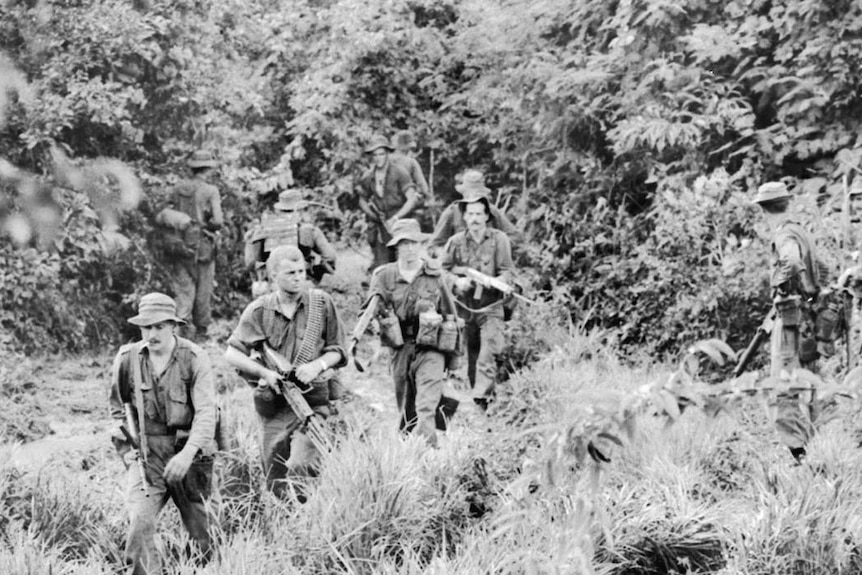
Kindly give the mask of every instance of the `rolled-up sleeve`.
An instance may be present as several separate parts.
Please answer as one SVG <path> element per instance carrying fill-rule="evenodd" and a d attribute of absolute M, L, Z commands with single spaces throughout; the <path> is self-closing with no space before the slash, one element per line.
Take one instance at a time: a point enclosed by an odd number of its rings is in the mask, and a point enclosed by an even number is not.
<path fill-rule="evenodd" d="M 258 344 L 266 339 L 263 329 L 260 310 L 263 309 L 253 301 L 244 310 L 237 325 L 233 331 L 227 342 L 228 345 L 237 349 L 248 356 Z"/>
<path fill-rule="evenodd" d="M 109 390 L 109 396 L 110 414 L 113 419 L 124 419 L 125 414 L 124 411 L 123 402 L 120 391 L 121 385 L 128 386 L 128 362 L 124 360 L 124 355 L 127 359 L 129 354 L 125 354 L 121 351 L 114 359 L 111 369 L 111 378 Z"/>
<path fill-rule="evenodd" d="M 509 239 L 503 232 L 499 232 L 497 240 L 497 247 L 495 257 L 495 265 L 497 277 L 503 281 L 508 283 L 513 267 L 513 263 L 511 253 L 511 245 Z"/>
<path fill-rule="evenodd" d="M 345 331 L 338 312 L 331 297 L 326 294 L 325 307 L 325 317 L 324 344 L 321 355 L 333 351 L 339 353 L 341 357 L 338 363 L 332 367 L 342 367 L 347 364 L 346 341 Z"/>

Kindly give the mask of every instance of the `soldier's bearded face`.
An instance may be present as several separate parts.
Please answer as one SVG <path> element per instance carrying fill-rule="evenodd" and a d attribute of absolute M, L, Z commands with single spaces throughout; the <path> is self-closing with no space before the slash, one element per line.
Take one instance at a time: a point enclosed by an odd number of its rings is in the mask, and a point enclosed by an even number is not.
<path fill-rule="evenodd" d="M 486 213 L 484 204 L 477 202 L 466 204 L 464 215 L 464 220 L 468 228 L 472 231 L 479 232 L 483 231 L 486 227 L 488 219 L 488 214 Z"/>
<path fill-rule="evenodd" d="M 277 265 L 274 271 L 273 279 L 279 289 L 288 293 L 298 293 L 302 288 L 306 278 L 306 269 L 304 261 L 300 262 L 287 260 L 284 260 Z"/>

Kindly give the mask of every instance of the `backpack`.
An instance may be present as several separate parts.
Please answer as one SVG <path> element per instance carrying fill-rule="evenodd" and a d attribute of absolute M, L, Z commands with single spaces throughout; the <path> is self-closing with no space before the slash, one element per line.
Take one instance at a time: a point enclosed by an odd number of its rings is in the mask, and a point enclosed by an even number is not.
<path fill-rule="evenodd" d="M 196 256 L 200 240 L 200 229 L 188 214 L 171 208 L 164 208 L 155 218 L 158 229 L 154 240 L 157 248 L 168 258 L 192 258 Z"/>

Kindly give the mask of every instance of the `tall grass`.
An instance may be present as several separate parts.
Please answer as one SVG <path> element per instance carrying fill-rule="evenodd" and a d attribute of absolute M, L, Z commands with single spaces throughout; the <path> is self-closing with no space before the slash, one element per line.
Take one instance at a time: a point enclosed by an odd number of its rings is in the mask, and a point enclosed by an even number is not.
<path fill-rule="evenodd" d="M 170 573 L 251 574 L 506 574 L 537 573 L 583 574 L 734 573 L 849 574 L 862 572 L 862 456 L 856 446 L 854 421 L 848 417 L 825 424 L 810 445 L 807 462 L 798 466 L 780 443 L 772 423 L 756 405 L 712 418 L 690 406 L 672 425 L 647 412 L 639 413 L 622 445 L 602 445 L 609 463 L 576 456 L 577 430 L 668 373 L 652 368 L 636 369 L 619 362 L 600 334 L 572 333 L 539 362 L 508 380 L 488 415 L 459 413 L 439 449 L 433 450 L 414 437 L 401 435 L 358 399 L 342 407 L 337 448 L 323 458 L 320 475 L 306 486 L 307 501 L 277 500 L 264 490 L 258 450 L 256 422 L 247 388 L 234 389 L 224 403 L 230 411 L 234 446 L 218 462 L 219 496 L 214 502 L 216 554 L 204 571 L 184 552 L 188 541 L 175 510 L 169 505 L 159 529 Z M 106 449 L 89 454 L 86 471 L 55 463 L 39 472 L 23 472 L 0 462 L 0 573 L 111 573 L 120 569 L 125 522 L 121 489 L 122 466 Z"/>

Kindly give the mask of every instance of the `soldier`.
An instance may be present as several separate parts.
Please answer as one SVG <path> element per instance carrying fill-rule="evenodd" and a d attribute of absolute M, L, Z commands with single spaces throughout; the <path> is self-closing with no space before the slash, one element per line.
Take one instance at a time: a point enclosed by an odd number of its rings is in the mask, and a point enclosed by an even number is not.
<path fill-rule="evenodd" d="M 265 343 L 294 364 L 296 378 L 310 389 L 303 395 L 315 413 L 324 418 L 331 414 L 328 378 L 331 369 L 343 366 L 347 357 L 342 324 L 331 297 L 321 290 L 309 287 L 306 280 L 306 265 L 302 252 L 296 246 L 279 246 L 272 250 L 266 264 L 269 277 L 275 288 L 272 292 L 257 298 L 247 306 L 229 339 L 225 359 L 240 371 L 257 379 L 255 394 L 255 407 L 260 419 L 262 431 L 262 455 L 267 487 L 279 496 L 284 493 L 286 479 L 313 476 L 316 472 L 320 455 L 311 440 L 301 428 L 303 422 L 291 409 L 281 395 L 276 395 L 280 374 L 253 360 L 250 356 L 261 351 Z"/>
<path fill-rule="evenodd" d="M 486 197 L 479 195 L 460 200 L 458 205 L 467 229 L 452 236 L 445 247 L 442 266 L 456 276 L 454 290 L 458 301 L 459 312 L 465 323 L 465 337 L 468 361 L 468 376 L 473 392 L 473 400 L 481 409 L 486 410 L 489 402 L 494 396 L 497 376 L 496 357 L 504 349 L 504 295 L 496 290 L 474 284 L 466 275 L 465 268 L 471 268 L 508 284 L 513 265 L 509 238 L 503 231 L 487 227 L 491 212 L 490 203 Z"/>
<path fill-rule="evenodd" d="M 435 249 L 442 247 L 454 234 L 466 230 L 466 225 L 462 216 L 460 200 L 448 205 L 441 214 L 429 242 L 430 246 Z M 468 170 L 464 173 L 461 184 L 456 184 L 455 188 L 462 196 L 462 200 L 473 201 L 481 197 L 487 198 L 491 191 L 485 184 L 482 172 L 475 170 Z M 520 233 L 505 215 L 495 206 L 488 201 L 489 210 L 488 227 L 499 229 L 508 235 L 512 241 L 519 241 L 521 237 Z"/>
<path fill-rule="evenodd" d="M 819 356 L 817 342 L 814 337 L 814 321 L 812 307 L 820 291 L 820 269 L 817 263 L 812 239 L 800 224 L 792 220 L 788 208 L 792 197 L 783 182 L 768 182 L 758 188 L 754 201 L 761 207 L 772 236 L 770 284 L 775 312 L 775 317 L 770 342 L 770 376 L 788 378 L 798 366 L 814 371 Z M 783 440 L 788 446 L 795 459 L 800 460 L 805 454 L 804 439 L 797 434 L 785 432 L 801 426 L 808 427 L 804 420 L 810 420 L 810 413 L 803 413 L 796 393 L 780 399 L 777 424 Z"/>
<path fill-rule="evenodd" d="M 136 450 L 125 435 L 117 434 L 112 438 L 128 469 L 125 496 L 130 523 L 126 538 L 125 559 L 134 574 L 159 573 L 161 561 L 154 540 L 158 514 L 169 498 L 174 500 L 187 531 L 206 559 L 210 554 L 209 517 L 206 506 L 211 488 L 217 414 L 212 370 L 207 354 L 195 344 L 176 335 L 176 327 L 184 322 L 176 313 L 176 304 L 168 295 L 151 293 L 141 297 L 137 315 L 127 320 L 141 329 L 141 342 L 123 346 L 115 358 L 112 369 L 110 397 L 111 416 L 134 428 L 128 435 L 138 437 Z M 134 458 L 141 458 L 137 467 L 129 465 Z"/>
<path fill-rule="evenodd" d="M 166 254 L 168 271 L 172 288 L 176 299 L 179 317 L 189 323 L 183 330 L 190 336 L 205 338 L 211 321 L 211 301 L 215 277 L 215 253 L 217 234 L 224 222 L 219 191 L 217 187 L 211 183 L 217 163 L 210 152 L 201 150 L 194 153 L 187 163 L 193 174 L 192 179 L 182 181 L 173 188 L 168 209 L 161 212 L 156 218 L 157 223 L 167 227 L 166 235 L 172 231 L 183 234 L 178 249 Z"/>
<path fill-rule="evenodd" d="M 390 161 L 399 166 L 407 172 L 416 187 L 418 195 L 424 198 L 428 198 L 429 187 L 420 165 L 415 158 L 415 152 L 417 145 L 413 135 L 409 130 L 402 130 L 393 135 L 392 140 L 392 147 L 396 150 L 390 156 Z"/>
<path fill-rule="evenodd" d="M 303 254 L 306 264 L 308 277 L 317 285 L 325 273 L 334 273 L 337 253 L 321 230 L 314 224 L 304 221 L 304 214 L 307 202 L 303 199 L 300 190 L 285 190 L 280 193 L 271 213 L 265 214 L 259 223 L 248 234 L 249 251 L 247 255 L 247 265 L 254 265 L 256 270 L 260 271 L 258 280 L 265 280 L 264 265 L 271 251 L 276 247 L 283 245 L 292 245 L 298 247 Z M 256 294 L 254 289 L 252 295 L 256 297 L 269 290 L 267 286 Z"/>
<path fill-rule="evenodd" d="M 374 135 L 364 152 L 372 155 L 373 165 L 359 182 L 359 207 L 370 221 L 368 228 L 368 239 L 372 252 L 371 270 L 382 264 L 393 261 L 392 254 L 387 245 L 392 236 L 389 230 L 396 220 L 407 217 L 421 204 L 421 197 L 409 174 L 402 168 L 389 161 L 389 156 L 393 149 L 385 137 Z"/>
<path fill-rule="evenodd" d="M 394 380 L 397 406 L 400 414 L 399 429 L 405 432 L 416 432 L 432 446 L 437 446 L 437 429 L 445 430 L 447 422 L 442 417 L 452 415 L 457 402 L 452 406 L 443 395 L 447 360 L 458 353 L 457 345 L 441 345 L 442 316 L 450 316 L 448 328 L 454 329 L 455 306 L 439 265 L 433 260 L 423 260 L 423 243 L 427 238 L 415 219 L 402 219 L 395 222 L 388 245 L 397 249 L 397 262 L 381 265 L 372 274 L 366 307 L 376 295 L 380 297 L 379 309 L 387 310 L 388 316 L 381 320 L 381 338 L 384 344 L 395 349 L 390 365 Z"/>

